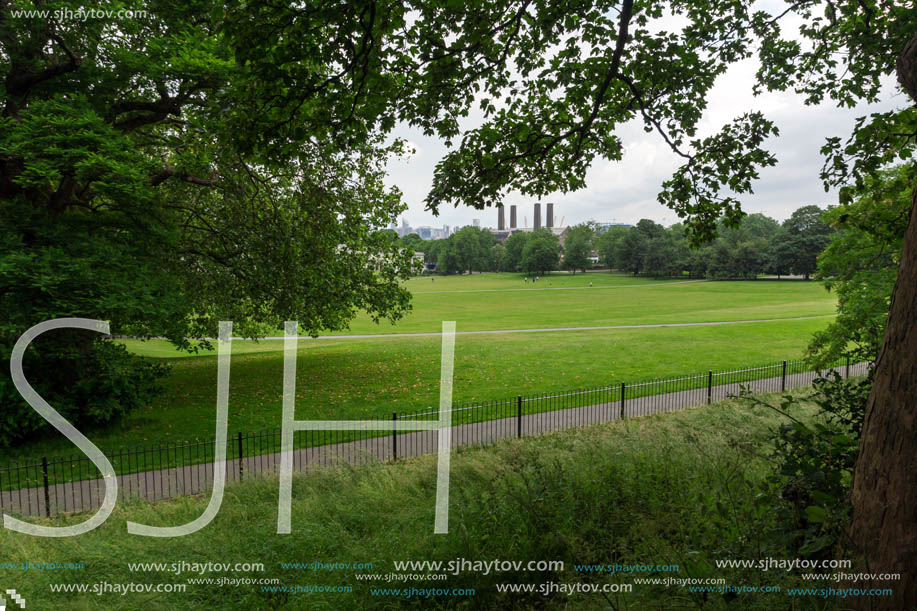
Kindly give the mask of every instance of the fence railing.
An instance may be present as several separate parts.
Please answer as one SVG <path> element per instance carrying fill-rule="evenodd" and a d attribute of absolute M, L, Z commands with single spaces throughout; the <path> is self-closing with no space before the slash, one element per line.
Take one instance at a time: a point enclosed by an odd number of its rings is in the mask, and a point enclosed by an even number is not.
<path fill-rule="evenodd" d="M 808 368 L 803 361 L 784 361 L 767 365 L 724 371 L 710 371 L 691 375 L 567 391 L 525 395 L 490 401 L 454 405 L 448 413 L 451 424 L 452 446 L 488 444 L 501 439 L 684 409 L 725 399 L 745 385 L 755 392 L 778 392 L 811 384 L 819 373 Z M 0 510 L 24 516 L 48 516 L 100 507 L 105 487 L 94 464 L 83 454 L 11 462 L 0 468 Z M 214 438 L 195 441 L 166 443 L 137 448 L 105 451 L 118 476 L 119 496 L 156 500 L 209 491 L 213 480 Z M 346 463 L 361 464 L 437 452 L 438 430 L 397 431 L 398 421 L 438 420 L 440 412 L 428 410 L 409 413 L 394 412 L 389 418 L 396 422 L 392 432 L 365 430 L 303 430 L 294 432 L 293 466 L 295 470 Z M 236 432 L 227 438 L 226 481 L 238 481 L 254 475 L 276 472 L 280 460 L 281 432 L 279 428 L 258 432 Z M 846 361 L 830 366 L 844 377 L 865 375 L 869 364 Z"/>

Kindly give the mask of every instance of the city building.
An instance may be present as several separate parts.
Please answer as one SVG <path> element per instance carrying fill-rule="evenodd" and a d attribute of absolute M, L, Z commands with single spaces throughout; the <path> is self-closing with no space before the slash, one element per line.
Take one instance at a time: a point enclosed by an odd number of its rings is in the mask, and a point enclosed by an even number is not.
<path fill-rule="evenodd" d="M 596 230 L 598 234 L 603 233 L 612 227 L 622 227 L 627 228 L 632 227 L 632 225 L 623 223 L 613 222 L 595 222 Z"/>

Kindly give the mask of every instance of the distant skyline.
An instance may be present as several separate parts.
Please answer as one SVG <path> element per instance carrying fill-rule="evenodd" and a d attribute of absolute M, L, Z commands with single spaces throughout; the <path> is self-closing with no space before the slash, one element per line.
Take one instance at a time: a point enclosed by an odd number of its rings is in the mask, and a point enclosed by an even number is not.
<path fill-rule="evenodd" d="M 450 225 L 446 223 L 415 223 L 405 214 L 398 217 L 398 221 L 388 228 L 402 230 L 405 224 L 412 229 L 427 228 L 441 230 L 445 227 L 453 231 L 466 226 L 462 224 Z M 468 225 L 484 228 L 498 228 L 498 213 L 496 207 L 483 211 L 478 211 L 481 215 L 472 218 Z M 636 224 L 614 218 L 604 219 L 587 219 L 573 223 L 566 222 L 563 215 L 556 212 L 555 206 L 555 227 L 568 226 L 588 221 L 593 221 L 601 223 L 613 223 L 629 225 Z M 517 228 L 529 227 L 533 226 L 533 213 L 534 201 L 525 208 L 520 204 L 515 204 L 520 207 L 517 212 L 518 216 Z M 510 229 L 509 212 L 509 204 L 507 207 L 506 229 Z M 488 218 L 486 214 L 491 214 L 493 218 Z M 542 219 L 542 225 L 545 226 L 545 219 Z M 479 225 L 474 224 L 479 220 Z M 673 222 L 679 222 L 678 218 Z M 667 226 L 674 223 L 666 223 Z"/>
<path fill-rule="evenodd" d="M 819 151 L 828 136 L 848 137 L 857 117 L 906 104 L 902 94 L 889 95 L 890 102 L 851 109 L 839 109 L 828 103 L 817 106 L 805 106 L 801 96 L 791 93 L 764 93 L 756 97 L 751 95 L 755 66 L 751 59 L 734 66 L 720 78 L 710 97 L 697 137 L 709 135 L 737 116 L 749 110 L 760 110 L 780 128 L 780 135 L 766 144 L 779 160 L 777 166 L 762 170 L 760 179 L 754 182 L 754 194 L 741 197 L 742 209 L 748 213 L 761 212 L 782 222 L 800 206 L 813 204 L 823 207 L 837 203 L 837 191 L 826 192 L 818 175 L 824 161 Z M 555 216 L 569 226 L 590 220 L 633 224 L 643 217 L 667 225 L 681 221 L 675 212 L 658 203 L 656 197 L 663 181 L 670 177 L 680 160 L 655 133 L 646 133 L 640 121 L 632 121 L 617 130 L 626 148 L 621 162 L 596 161 L 587 173 L 587 187 L 577 192 L 549 194 L 540 201 L 555 203 Z M 403 125 L 396 128 L 395 135 L 408 141 L 415 150 L 414 155 L 390 160 L 386 182 L 400 189 L 409 208 L 398 218 L 407 218 L 412 226 L 464 226 L 479 218 L 483 226 L 496 226 L 497 209 L 477 210 L 466 206 L 442 208 L 438 217 L 425 210 L 423 201 L 431 185 L 435 166 L 448 150 L 441 140 L 425 136 L 417 130 Z M 520 226 L 525 215 L 532 224 L 532 208 L 537 199 L 510 192 L 505 198 L 504 205 L 518 204 Z M 473 113 L 463 126 L 470 128 L 482 122 L 482 117 Z M 890 93 L 898 90 L 889 81 L 885 87 Z"/>

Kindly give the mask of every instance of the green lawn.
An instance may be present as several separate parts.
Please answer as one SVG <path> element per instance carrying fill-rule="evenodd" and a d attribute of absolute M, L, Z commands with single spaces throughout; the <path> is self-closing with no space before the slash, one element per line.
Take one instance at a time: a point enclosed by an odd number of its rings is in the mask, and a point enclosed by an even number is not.
<path fill-rule="evenodd" d="M 548 275 L 534 284 L 524 284 L 522 276 L 515 274 L 482 274 L 429 278 L 413 278 L 405 284 L 413 293 L 413 311 L 394 325 L 386 321 L 375 323 L 366 315 L 357 316 L 347 330 L 324 335 L 440 332 L 442 321 L 456 321 L 457 331 L 602 326 L 767 319 L 835 314 L 836 299 L 817 282 L 763 280 L 757 281 L 739 281 L 659 280 L 604 273 Z M 166 344 L 152 342 L 141 346 L 130 344 L 139 353 L 158 357 L 183 355 Z"/>
<path fill-rule="evenodd" d="M 459 336 L 456 340 L 453 393 L 455 403 L 511 397 L 520 394 L 556 391 L 766 363 L 800 356 L 811 333 L 826 324 L 828 318 L 721 326 Z M 429 408 L 438 405 L 440 338 L 436 337 L 301 341 L 297 361 L 297 419 L 354 419 Z M 195 439 L 213 435 L 215 419 L 216 356 L 172 359 L 172 371 L 166 382 L 166 392 L 152 404 L 127 416 L 119 425 L 86 434 L 100 447 L 127 447 L 155 442 Z M 273 428 L 280 425 L 283 357 L 282 341 L 260 342 L 256 353 L 236 349 L 254 343 L 235 341 L 230 376 L 229 433 Z M 50 437 L 19 448 L 21 455 L 36 456 L 74 451 L 67 440 Z"/>
<path fill-rule="evenodd" d="M 715 568 L 715 560 L 793 558 L 798 554 L 784 546 L 775 529 L 777 491 L 759 487 L 769 470 L 770 431 L 788 421 L 768 410 L 729 402 L 704 408 L 500 443 L 487 449 L 457 449 L 451 465 L 449 534 L 433 535 L 436 477 L 436 457 L 426 457 L 390 465 L 324 470 L 293 476 L 292 534 L 277 535 L 277 478 L 258 478 L 227 486 L 221 509 L 211 524 L 192 535 L 165 540 L 126 534 L 126 520 L 158 526 L 182 525 L 201 515 L 210 495 L 150 504 L 120 501 L 110 519 L 92 532 L 75 537 L 39 538 L 4 530 L 0 534 L 6 563 L 83 563 L 81 570 L 0 570 L 5 583 L 24 596 L 29 608 L 53 610 L 138 609 L 441 609 L 609 609 L 657 609 L 678 607 L 710 610 L 847 609 L 836 597 L 789 597 L 786 593 L 696 594 L 683 587 L 636 584 L 630 593 L 553 595 L 500 594 L 496 586 L 505 583 L 633 583 L 637 577 L 722 578 L 729 586 L 825 587 L 822 582 L 804 581 L 796 572 Z M 392 583 L 356 577 L 395 572 L 394 561 L 449 561 L 459 558 L 479 560 L 563 561 L 550 571 L 458 572 L 441 581 L 421 577 Z M 186 584 L 187 591 L 168 594 L 53 593 L 51 584 L 99 584 Z M 350 591 L 305 594 L 266 591 L 261 585 L 209 585 L 187 582 L 200 577 L 218 579 L 277 579 L 276 586 L 350 587 Z M 603 574 L 577 570 L 575 564 L 665 564 L 679 569 L 668 573 Z M 474 596 L 399 596 L 374 594 L 370 588 L 474 588 Z M 285 567 L 281 563 L 370 563 L 372 568 L 325 570 Z M 204 573 L 170 571 L 171 563 L 228 563 L 231 568 Z M 164 563 L 162 568 L 131 572 L 127 563 Z M 85 520 L 85 516 L 29 521 L 57 525 Z M 235 563 L 263 563 L 263 571 L 236 570 Z M 810 421 L 813 412 L 804 409 L 795 416 Z"/>
<path fill-rule="evenodd" d="M 533 284 L 525 284 L 517 274 L 482 274 L 478 276 L 436 278 L 434 282 L 424 279 L 413 279 L 407 285 L 414 292 L 413 312 L 395 326 L 388 323 L 376 324 L 363 316 L 353 320 L 349 334 L 440 331 L 442 320 L 456 320 L 458 330 L 479 330 L 643 324 L 754 319 L 834 314 L 836 300 L 819 283 L 792 281 L 712 282 L 696 281 L 667 281 L 598 273 L 571 275 L 550 275 Z"/>
<path fill-rule="evenodd" d="M 753 365 L 800 357 L 812 333 L 828 323 L 834 300 L 819 284 L 799 282 L 706 282 L 674 284 L 607 274 L 559 275 L 540 280 L 557 288 L 593 283 L 592 289 L 516 291 L 505 289 L 523 282 L 517 275 L 486 275 L 413 280 L 409 283 L 416 295 L 414 315 L 393 330 L 439 330 L 442 319 L 458 319 L 458 330 L 474 328 L 473 320 L 489 328 L 506 328 L 760 319 L 796 316 L 822 316 L 818 318 L 704 327 L 679 327 L 457 336 L 453 396 L 456 403 L 506 398 L 521 394 L 559 391 Z M 438 406 L 440 337 L 430 337 L 300 340 L 298 354 L 296 419 L 357 419 Z M 114 448 L 206 438 L 214 434 L 217 357 L 212 353 L 194 356 L 178 353 L 166 342 L 125 340 L 131 350 L 148 357 L 174 356 L 163 396 L 113 426 L 85 433 L 99 448 Z M 229 432 L 254 431 L 280 426 L 283 341 L 238 341 L 234 341 L 230 381 Z M 55 433 L 9 450 L 7 457 L 34 457 L 74 452 L 71 444 Z M 357 321 L 354 331 L 391 330 Z M 423 294 L 426 282 L 450 293 Z M 531 306 L 524 320 L 515 315 L 526 303 Z"/>

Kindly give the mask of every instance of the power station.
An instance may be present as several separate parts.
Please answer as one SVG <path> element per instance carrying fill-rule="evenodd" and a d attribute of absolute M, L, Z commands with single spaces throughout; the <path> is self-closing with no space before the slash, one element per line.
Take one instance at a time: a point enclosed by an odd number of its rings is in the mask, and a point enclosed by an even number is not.
<path fill-rule="evenodd" d="M 496 232 L 530 231 L 539 229 L 543 227 L 554 229 L 557 225 L 557 220 L 554 214 L 554 203 L 545 203 L 545 215 L 542 219 L 542 210 L 541 203 L 535 203 L 533 206 L 533 224 L 530 228 L 528 224 L 528 219 L 524 218 L 524 223 L 521 227 L 518 222 L 519 219 L 517 209 L 517 205 L 510 205 L 509 210 L 509 224 L 507 228 L 505 213 L 505 208 L 502 204 L 497 206 L 497 219 Z"/>
<path fill-rule="evenodd" d="M 563 233 L 563 222 L 558 223 L 554 213 L 554 203 L 545 203 L 544 210 L 544 218 L 542 214 L 542 203 L 533 203 L 532 214 L 531 218 L 533 222 L 530 227 L 527 216 L 523 216 L 521 226 L 517 205 L 509 205 L 509 219 L 508 226 L 505 211 L 504 205 L 497 205 L 497 219 L 496 228 L 491 230 L 499 240 L 503 240 L 513 233 L 534 231 L 540 229 L 548 229 L 558 236 Z"/>

